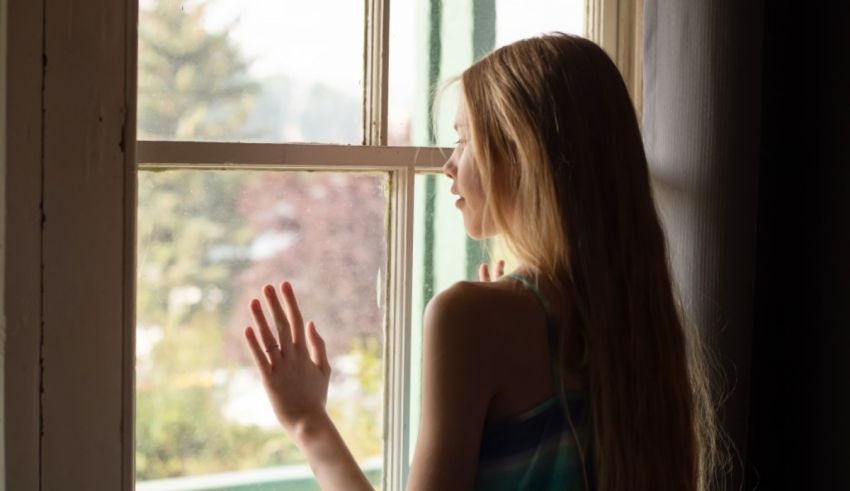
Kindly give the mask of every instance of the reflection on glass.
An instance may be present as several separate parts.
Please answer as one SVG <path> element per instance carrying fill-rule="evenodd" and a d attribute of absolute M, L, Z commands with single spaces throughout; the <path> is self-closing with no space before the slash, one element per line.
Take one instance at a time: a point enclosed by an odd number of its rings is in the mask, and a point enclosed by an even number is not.
<path fill-rule="evenodd" d="M 138 134 L 140 139 L 211 141 L 310 142 L 359 144 L 362 140 L 363 0 L 313 0 L 309 2 L 286 2 L 274 0 L 185 0 L 139 0 L 138 98 Z"/>
<path fill-rule="evenodd" d="M 585 0 L 418 0 L 392 3 L 390 33 L 390 69 L 388 138 L 390 145 L 431 145 L 450 146 L 454 140 L 452 125 L 457 97 L 449 93 L 438 104 L 436 118 L 432 111 L 435 88 L 450 78 L 458 75 L 474 61 L 496 48 L 520 39 L 553 31 L 584 34 Z M 437 134 L 433 134 L 431 122 L 437 120 Z"/>
<path fill-rule="evenodd" d="M 209 484 L 222 477 L 209 474 L 226 472 L 237 483 L 285 484 L 284 489 L 317 489 L 301 454 L 277 424 L 242 336 L 243 327 L 253 324 L 247 305 L 264 284 L 292 281 L 306 319 L 313 319 L 326 341 L 333 371 L 327 408 L 354 453 L 375 484 L 381 482 L 383 365 L 382 356 L 385 288 L 382 279 L 386 258 L 386 174 L 348 173 L 172 170 L 139 172 L 137 306 L 136 413 L 136 489 L 204 489 L 204 485 L 186 488 L 185 478 Z"/>

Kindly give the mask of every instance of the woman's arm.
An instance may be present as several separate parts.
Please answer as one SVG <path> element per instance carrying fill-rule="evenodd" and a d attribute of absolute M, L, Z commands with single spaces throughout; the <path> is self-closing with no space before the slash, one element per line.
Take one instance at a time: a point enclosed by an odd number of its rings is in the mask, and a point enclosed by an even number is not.
<path fill-rule="evenodd" d="M 304 422 L 295 432 L 294 438 L 298 446 L 307 458 L 310 466 L 319 483 L 322 490 L 374 490 L 365 475 L 357 464 L 337 429 L 327 414 L 324 412 L 313 419 Z"/>
<path fill-rule="evenodd" d="M 274 288 L 268 284 L 263 291 L 274 320 L 275 332 L 269 326 L 258 298 L 251 301 L 251 310 L 258 328 L 260 341 L 252 327 L 245 328 L 245 336 L 278 420 L 306 457 L 323 490 L 372 490 L 371 486 L 351 454 L 325 410 L 325 405 L 330 374 L 330 368 L 324 343 L 312 322 L 305 327 L 291 284 L 282 283 L 281 290 L 286 310 L 282 308 Z"/>
<path fill-rule="evenodd" d="M 459 283 L 433 298 L 426 311 L 425 320 L 422 421 L 408 485 L 409 491 L 471 489 L 475 480 L 482 427 L 494 389 L 492 375 L 492 340 L 487 335 L 487 326 L 495 322 L 490 305 L 482 296 L 480 288 L 468 283 Z M 323 490 L 372 490 L 371 486 L 351 454 L 325 410 L 330 368 L 323 341 L 312 322 L 305 327 L 291 285 L 284 283 L 280 287 L 286 309 L 281 306 L 273 286 L 266 286 L 263 292 L 274 320 L 274 332 L 267 322 L 259 300 L 252 300 L 251 308 L 260 336 L 249 326 L 245 331 L 245 336 L 278 420 L 306 457 Z"/>
<path fill-rule="evenodd" d="M 478 464 L 481 434 L 489 402 L 494 392 L 493 381 L 490 371 L 490 342 L 482 336 L 490 320 L 481 298 L 481 287 L 468 283 L 459 283 L 433 298 L 426 310 L 424 325 L 422 420 L 408 484 L 408 491 L 431 490 L 467 490 L 473 487 Z"/>

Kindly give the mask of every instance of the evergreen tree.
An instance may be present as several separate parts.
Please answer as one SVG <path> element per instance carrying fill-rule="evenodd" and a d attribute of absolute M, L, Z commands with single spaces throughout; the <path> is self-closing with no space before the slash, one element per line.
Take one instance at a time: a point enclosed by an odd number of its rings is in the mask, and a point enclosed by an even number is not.
<path fill-rule="evenodd" d="M 230 38 L 231 25 L 218 32 L 211 32 L 203 26 L 207 5 L 171 0 L 154 0 L 139 11 L 138 134 L 140 139 L 217 140 L 244 136 L 241 129 L 254 103 L 259 87 L 249 78 L 246 61 Z"/>
<path fill-rule="evenodd" d="M 139 174 L 137 318 L 139 337 L 155 335 L 159 338 L 137 363 L 136 446 L 136 476 L 139 480 L 279 464 L 298 457 L 289 441 L 270 448 L 273 432 L 236 424 L 223 417 L 221 403 L 226 394 L 227 382 L 220 375 L 235 365 L 224 356 L 225 331 L 234 296 L 228 280 L 247 266 L 246 252 L 252 234 L 237 208 L 240 191 L 250 177 L 244 173 L 173 170 L 157 172 L 145 171 Z M 243 134 L 241 130 L 258 88 L 248 77 L 245 60 L 229 38 L 229 28 L 213 33 L 204 28 L 205 6 L 168 0 L 155 0 L 141 6 L 139 24 L 138 127 L 139 139 L 232 140 Z"/>

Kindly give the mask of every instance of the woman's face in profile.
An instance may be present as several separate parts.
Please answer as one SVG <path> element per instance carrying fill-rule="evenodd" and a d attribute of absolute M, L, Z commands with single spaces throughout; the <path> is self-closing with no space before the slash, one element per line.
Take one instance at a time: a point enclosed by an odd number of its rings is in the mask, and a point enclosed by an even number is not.
<path fill-rule="evenodd" d="M 490 224 L 493 221 L 484 219 L 485 198 L 480 179 L 476 166 L 472 147 L 465 102 L 461 95 L 455 119 L 455 128 L 458 138 L 454 151 L 443 167 L 443 172 L 453 180 L 451 192 L 459 197 L 455 203 L 462 213 L 465 228 L 469 236 L 475 239 L 481 239 L 495 234 Z"/>

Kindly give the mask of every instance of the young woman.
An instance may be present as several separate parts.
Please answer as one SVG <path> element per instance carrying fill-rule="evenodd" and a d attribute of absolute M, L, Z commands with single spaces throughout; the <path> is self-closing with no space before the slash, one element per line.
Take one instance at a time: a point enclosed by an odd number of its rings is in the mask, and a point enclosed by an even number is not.
<path fill-rule="evenodd" d="M 457 147 L 445 166 L 468 234 L 476 239 L 501 234 L 520 264 L 510 275 L 481 265 L 479 282 L 460 282 L 435 297 L 426 308 L 425 323 L 422 423 L 408 484 L 409 490 L 495 489 L 706 490 L 717 461 L 714 415 L 697 337 L 683 323 L 671 284 L 665 240 L 652 197 L 645 155 L 634 110 L 617 68 L 599 47 L 579 37 L 553 33 L 500 48 L 465 71 L 460 78 L 461 96 L 456 118 Z M 323 489 L 349 490 L 370 488 L 324 409 L 330 369 L 321 337 L 312 323 L 304 324 L 291 284 L 281 284 L 282 306 L 272 285 L 263 292 L 274 318 L 270 326 L 257 299 L 250 304 L 259 332 L 247 327 L 245 334 L 278 419 L 306 455 Z"/>

